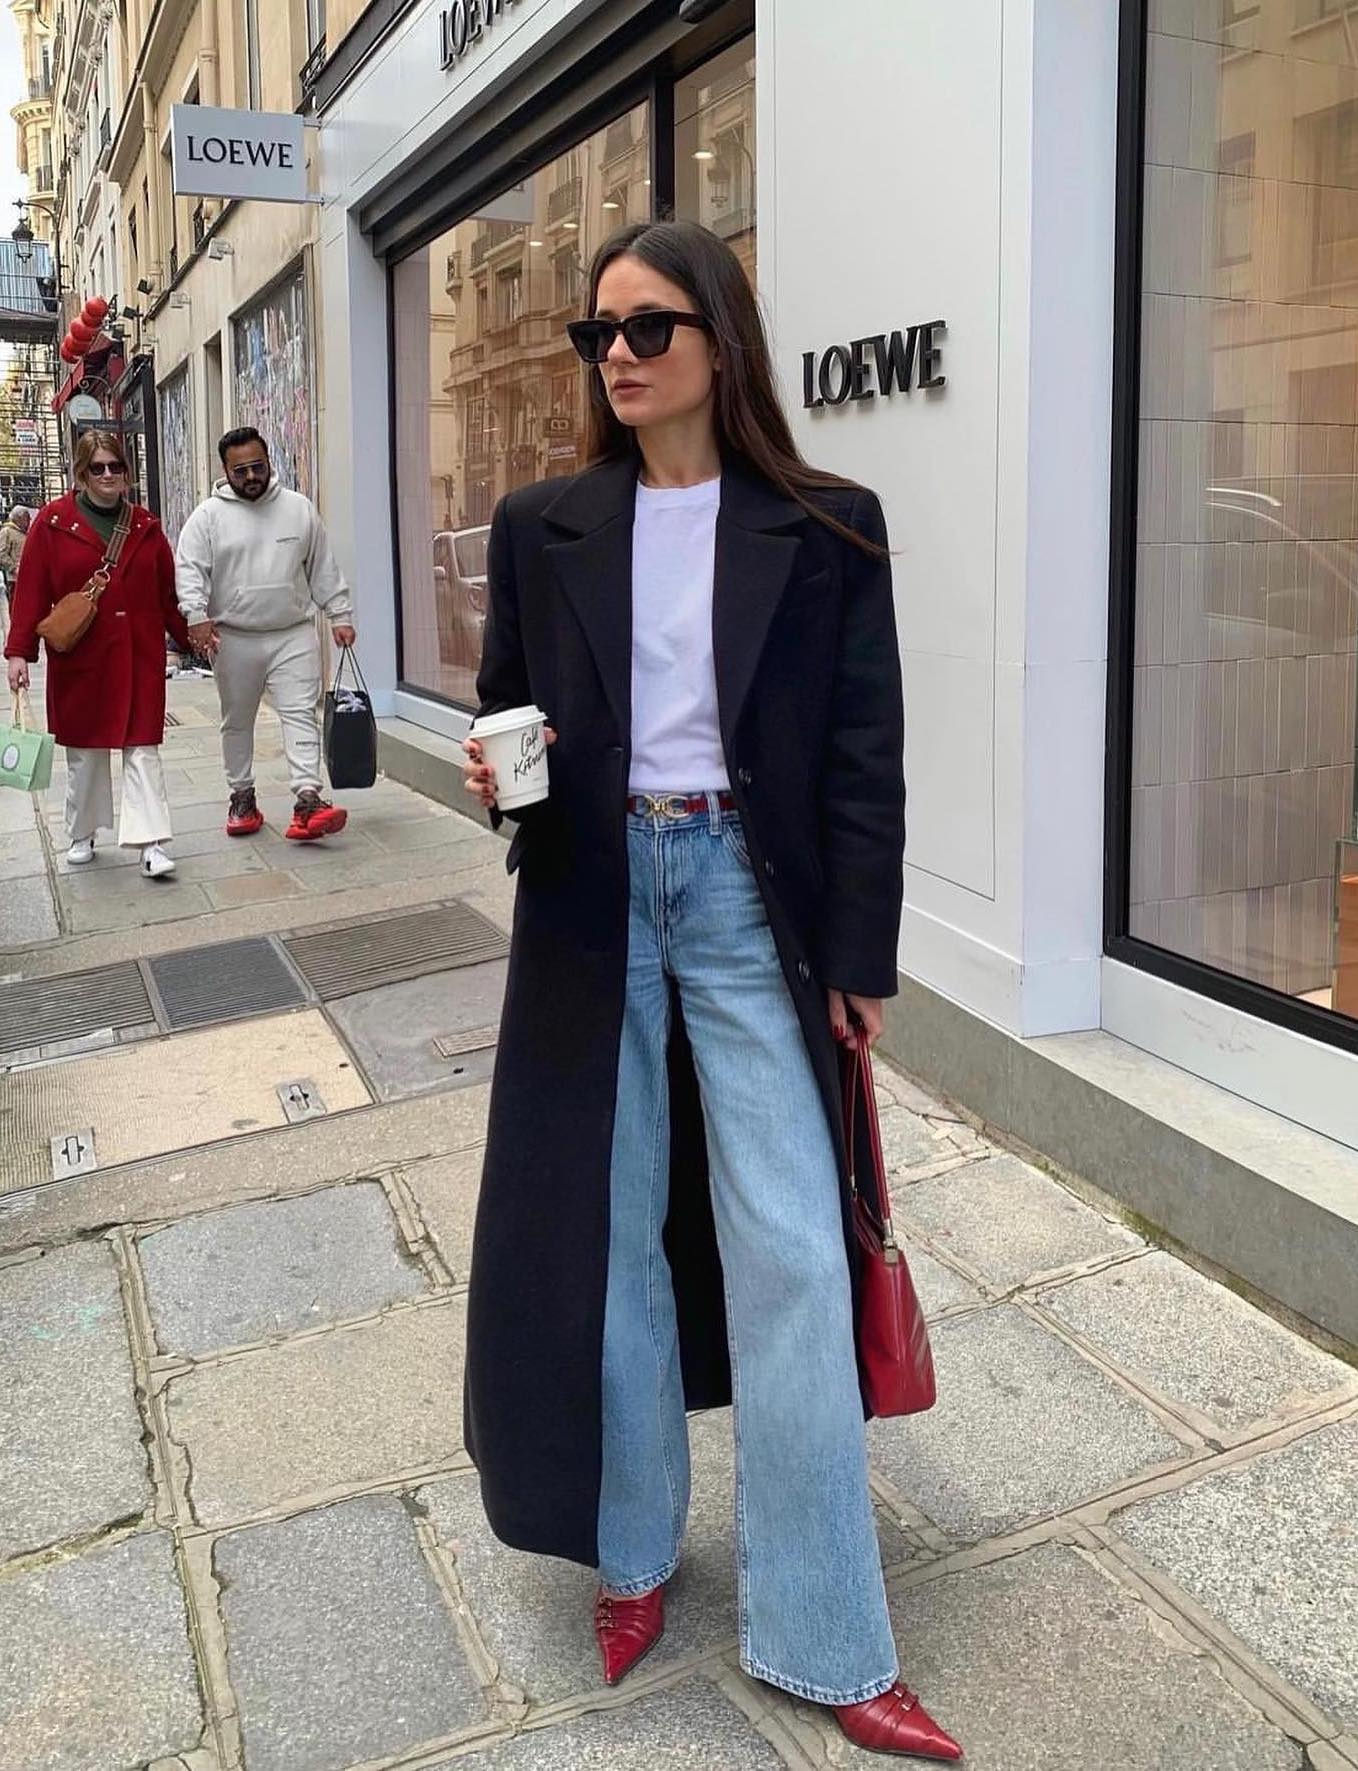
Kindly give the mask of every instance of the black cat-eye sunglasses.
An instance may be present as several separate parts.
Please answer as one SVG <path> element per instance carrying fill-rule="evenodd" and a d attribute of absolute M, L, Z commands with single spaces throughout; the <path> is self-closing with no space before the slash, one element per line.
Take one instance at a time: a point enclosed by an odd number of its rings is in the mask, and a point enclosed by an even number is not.
<path fill-rule="evenodd" d="M 702 315 L 674 310 L 651 310 L 634 314 L 620 321 L 601 318 L 585 319 L 569 322 L 566 329 L 574 347 L 584 362 L 598 365 L 605 361 L 616 338 L 621 333 L 631 354 L 638 359 L 653 358 L 664 354 L 671 346 L 676 326 L 682 325 L 707 330 L 710 324 Z"/>

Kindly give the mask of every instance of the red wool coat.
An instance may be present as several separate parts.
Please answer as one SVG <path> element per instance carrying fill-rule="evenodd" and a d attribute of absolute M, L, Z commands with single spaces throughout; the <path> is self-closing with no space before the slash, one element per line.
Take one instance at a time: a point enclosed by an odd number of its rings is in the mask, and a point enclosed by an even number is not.
<path fill-rule="evenodd" d="M 191 650 L 187 628 L 176 602 L 174 556 L 157 518 L 141 506 L 133 506 L 130 532 L 90 629 L 70 654 L 47 653 L 47 713 L 49 729 L 60 744 L 83 749 L 159 745 L 164 739 L 166 631 L 183 652 Z M 39 645 L 37 625 L 63 595 L 81 588 L 103 560 L 104 544 L 80 512 L 70 492 L 39 511 L 33 519 L 11 600 L 11 622 L 4 655 L 36 662 Z"/>

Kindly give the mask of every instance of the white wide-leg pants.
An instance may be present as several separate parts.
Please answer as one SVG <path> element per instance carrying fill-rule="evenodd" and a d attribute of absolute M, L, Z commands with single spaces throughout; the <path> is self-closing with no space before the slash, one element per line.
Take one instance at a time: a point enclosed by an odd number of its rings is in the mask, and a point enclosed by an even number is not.
<path fill-rule="evenodd" d="M 167 842 L 172 834 L 171 814 L 159 746 L 123 747 L 123 785 L 121 809 L 116 826 L 119 846 L 142 848 L 150 844 Z M 99 829 L 115 829 L 111 766 L 112 752 L 108 749 L 66 747 L 68 778 L 65 816 L 71 842 L 92 838 Z"/>
<path fill-rule="evenodd" d="M 264 632 L 219 627 L 220 645 L 214 664 L 222 713 L 221 731 L 223 758 L 228 781 L 233 790 L 254 786 L 254 728 L 261 700 L 266 697 L 280 719 L 284 751 L 294 794 L 321 788 L 321 659 L 315 624 L 309 620 L 286 629 Z"/>

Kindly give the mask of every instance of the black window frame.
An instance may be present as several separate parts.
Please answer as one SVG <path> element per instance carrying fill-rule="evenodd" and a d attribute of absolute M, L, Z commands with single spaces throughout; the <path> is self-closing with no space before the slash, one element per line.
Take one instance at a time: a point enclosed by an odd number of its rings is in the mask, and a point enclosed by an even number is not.
<path fill-rule="evenodd" d="M 1131 839 L 1135 625 L 1141 363 L 1141 286 L 1149 0 L 1120 0 L 1115 246 L 1110 533 L 1109 628 L 1106 709 L 1104 953 L 1113 960 L 1319 1042 L 1358 1054 L 1358 1020 L 1137 938 L 1130 933 Z"/>
<path fill-rule="evenodd" d="M 397 459 L 396 316 L 393 282 L 396 266 L 511 188 L 645 102 L 649 107 L 652 216 L 672 215 L 676 203 L 675 124 L 675 87 L 697 68 L 743 40 L 754 38 L 754 0 L 732 0 L 705 28 L 694 28 L 641 72 L 621 78 L 601 96 L 577 109 L 564 129 L 557 118 L 545 129 L 531 156 L 488 153 L 484 158 L 485 177 L 465 200 L 450 205 L 445 214 L 429 220 L 381 254 L 387 269 L 388 425 L 391 464 L 391 547 L 395 626 L 397 691 L 464 715 L 474 711 L 471 706 L 407 678 L 400 548 L 399 467 Z M 655 3 L 642 9 L 641 24 L 658 13 Z M 678 10 L 666 1 L 667 18 Z M 378 234 L 380 223 L 369 228 Z"/>

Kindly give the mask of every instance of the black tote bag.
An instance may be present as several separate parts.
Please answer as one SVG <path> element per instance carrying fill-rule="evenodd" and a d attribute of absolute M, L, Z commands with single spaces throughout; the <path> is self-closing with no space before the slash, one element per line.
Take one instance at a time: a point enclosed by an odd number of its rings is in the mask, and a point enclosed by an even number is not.
<path fill-rule="evenodd" d="M 370 698 L 352 646 L 344 649 L 333 685 L 325 697 L 324 724 L 324 747 L 326 767 L 332 787 L 336 789 L 359 789 L 373 787 L 377 774 L 377 729 Z M 351 667 L 351 681 L 346 685 L 344 681 L 346 661 Z"/>

